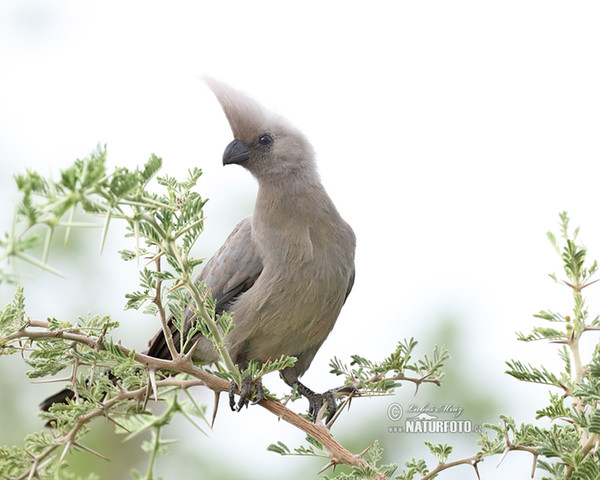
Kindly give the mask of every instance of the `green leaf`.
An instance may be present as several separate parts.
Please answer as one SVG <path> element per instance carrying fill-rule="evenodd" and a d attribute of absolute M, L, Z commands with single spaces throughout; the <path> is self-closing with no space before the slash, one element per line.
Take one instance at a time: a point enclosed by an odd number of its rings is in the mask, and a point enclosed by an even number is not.
<path fill-rule="evenodd" d="M 25 303 L 24 288 L 20 285 L 16 291 L 12 302 L 6 306 L 0 313 L 0 333 L 7 335 L 12 333 L 22 326 L 25 322 Z"/>
<path fill-rule="evenodd" d="M 144 166 L 143 170 L 140 173 L 142 181 L 144 185 L 148 183 L 158 172 L 162 167 L 162 158 L 156 156 L 156 155 L 152 154 L 151 156 Z"/>
<path fill-rule="evenodd" d="M 535 383 L 550 385 L 560 387 L 561 383 L 564 379 L 560 379 L 553 373 L 547 370 L 545 366 L 538 367 L 534 367 L 530 365 L 526 365 L 519 361 L 512 360 L 505 362 L 509 368 L 506 373 L 520 380 Z"/>
<path fill-rule="evenodd" d="M 540 327 L 535 327 L 530 335 L 525 335 L 521 333 L 517 333 L 518 340 L 528 342 L 532 341 L 545 340 L 556 340 L 563 339 L 567 338 L 567 333 L 559 331 L 555 329 Z"/>
<path fill-rule="evenodd" d="M 437 459 L 439 463 L 445 463 L 454 448 L 446 443 L 442 444 L 434 444 L 426 440 L 425 443 L 429 449 L 432 454 Z"/>
<path fill-rule="evenodd" d="M 279 441 L 275 444 L 270 444 L 267 448 L 267 450 L 282 455 L 287 455 L 291 454 L 290 448 L 286 446 L 283 442 Z"/>

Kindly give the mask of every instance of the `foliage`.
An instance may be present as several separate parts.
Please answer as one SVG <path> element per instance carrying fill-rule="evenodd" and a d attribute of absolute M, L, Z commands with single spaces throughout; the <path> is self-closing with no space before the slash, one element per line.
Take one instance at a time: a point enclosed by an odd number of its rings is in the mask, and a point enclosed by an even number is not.
<path fill-rule="evenodd" d="M 552 233 L 548 233 L 548 238 L 561 258 L 565 279 L 561 280 L 555 273 L 549 276 L 558 284 L 571 290 L 573 298 L 572 314 L 563 314 L 548 310 L 543 310 L 534 316 L 549 323 L 552 327 L 543 326 L 535 327 L 530 334 L 518 333 L 516 338 L 525 342 L 545 340 L 557 346 L 557 353 L 564 367 L 561 371 L 552 371 L 543 365 L 536 366 L 516 360 L 507 361 L 508 374 L 521 381 L 554 387 L 555 391 L 551 392 L 548 405 L 537 410 L 536 419 L 545 419 L 551 422 L 549 427 L 531 424 L 518 424 L 509 416 L 501 416 L 501 422 L 496 425 L 486 425 L 478 440 L 480 450 L 473 456 L 453 461 L 447 461 L 450 450 L 444 447 L 428 445 L 438 464 L 431 470 L 423 459 L 407 461 L 405 470 L 398 478 L 405 480 L 434 478 L 445 469 L 464 464 L 473 466 L 478 476 L 477 464 L 487 457 L 517 450 L 531 452 L 533 459 L 532 477 L 536 467 L 546 472 L 544 480 L 557 480 L 567 478 L 592 480 L 600 478 L 600 460 L 596 454 L 600 439 L 600 344 L 597 345 L 587 362 L 581 357 L 580 344 L 582 336 L 599 330 L 599 316 L 590 317 L 583 290 L 597 282 L 593 278 L 597 271 L 597 262 L 587 262 L 587 249 L 577 241 L 579 229 L 570 232 L 568 214 L 560 213 L 560 234 L 558 238 Z"/>
<path fill-rule="evenodd" d="M 102 218 L 100 248 L 102 252 L 109 227 L 116 221 L 126 222 L 126 235 L 134 241 L 132 247 L 119 252 L 123 261 L 136 261 L 139 267 L 139 289 L 125 294 L 125 307 L 159 317 L 171 356 L 170 360 L 158 359 L 125 347 L 111 337 L 118 322 L 107 315 L 85 315 L 72 322 L 49 315 L 46 321 L 27 316 L 24 289 L 18 285 L 12 302 L 0 311 L 0 356 L 19 352 L 31 368 L 27 375 L 32 378 L 44 378 L 67 370 L 66 377 L 62 379 L 73 392 L 65 403 L 56 403 L 39 415 L 48 423 L 46 430 L 28 435 L 22 447 L 0 447 L 0 477 L 10 479 L 41 478 L 77 478 L 69 469 L 67 453 L 74 448 L 102 457 L 84 444 L 92 419 L 103 417 L 127 438 L 150 432 L 150 439 L 141 446 L 148 455 L 148 467 L 145 473 L 131 471 L 133 478 L 156 479 L 155 466 L 159 456 L 166 453 L 171 442 L 161 436 L 163 429 L 176 416 L 182 416 L 203 432 L 207 423 L 206 406 L 197 404 L 187 389 L 203 385 L 218 393 L 238 388 L 247 374 L 256 379 L 294 364 L 296 358 L 283 356 L 263 364 L 252 362 L 242 371 L 233 363 L 226 348 L 226 337 L 235 326 L 235 319 L 229 314 L 215 315 L 215 303 L 203 286 L 195 282 L 195 270 L 203 261 L 192 256 L 192 249 L 203 229 L 203 199 L 194 189 L 202 171 L 191 169 L 186 179 L 179 181 L 167 175 L 158 176 L 163 160 L 153 155 L 144 166 L 133 170 L 120 167 L 109 173 L 106 163 L 106 149 L 100 147 L 61 172 L 56 181 L 29 170 L 15 178 L 21 196 L 11 228 L 0 241 L 0 283 L 19 284 L 10 263 L 26 262 L 60 276 L 59 271 L 48 261 L 52 237 L 62 233 L 66 245 L 74 229 L 100 226 L 93 218 Z M 331 364 L 333 373 L 344 378 L 344 384 L 353 388 L 337 391 L 340 395 L 360 389 L 362 395 L 391 393 L 404 381 L 439 384 L 442 377 L 441 369 L 449 354 L 437 347 L 432 355 L 415 361 L 412 357 L 417 341 L 401 341 L 395 351 L 381 362 L 374 362 L 354 354 L 349 366 L 335 358 Z M 382 450 L 376 442 L 362 454 L 353 455 L 335 441 L 325 426 L 313 424 L 297 415 L 270 395 L 259 404 L 308 434 L 308 446 L 297 448 L 293 454 L 322 456 L 330 460 L 328 466 L 347 463 L 353 471 L 342 478 L 384 478 L 392 475 L 396 465 L 379 465 Z M 191 352 L 200 335 L 210 339 L 220 359 L 214 370 L 192 364 Z M 150 395 L 163 404 L 162 413 L 155 413 L 146 407 Z M 283 455 L 293 453 L 283 443 L 276 443 L 269 449 Z M 76 213 L 90 221 L 75 221 Z"/>
<path fill-rule="evenodd" d="M 155 463 L 172 442 L 160 434 L 176 415 L 185 418 L 202 433 L 208 423 L 206 406 L 197 404 L 187 389 L 201 385 L 220 393 L 241 384 L 241 379 L 248 375 L 256 379 L 294 364 L 294 357 L 282 357 L 263 364 L 252 362 L 242 371 L 234 364 L 225 347 L 227 336 L 235 326 L 235 319 L 229 314 L 215 315 L 214 300 L 194 279 L 196 269 L 202 262 L 190 253 L 203 229 L 203 198 L 194 190 L 201 171 L 194 168 L 183 181 L 158 174 L 163 162 L 153 154 L 143 167 L 132 170 L 117 168 L 110 174 L 106 166 L 106 150 L 100 147 L 89 156 L 61 172 L 56 181 L 31 170 L 14 178 L 22 195 L 11 228 L 0 241 L 1 253 L 0 283 L 19 284 L 10 262 L 24 261 L 60 276 L 60 272 L 48 262 L 52 237 L 62 232 L 66 245 L 74 229 L 100 225 L 94 222 L 74 221 L 76 212 L 102 218 L 100 251 L 112 221 L 124 221 L 134 246 L 120 252 L 121 259 L 139 264 L 139 289 L 125 294 L 125 307 L 159 317 L 172 360 L 155 359 L 121 345 L 111 337 L 118 323 L 106 314 L 80 316 L 75 323 L 49 315 L 46 321 L 27 316 L 24 289 L 17 285 L 13 301 L 0 311 L 0 356 L 20 353 L 30 367 L 29 378 L 45 378 L 66 370 L 65 381 L 74 393 L 66 403 L 56 403 L 40 414 L 49 428 L 26 436 L 22 447 L 0 447 L 0 477 L 10 479 L 41 478 L 82 478 L 70 471 L 66 454 L 73 448 L 101 456 L 83 444 L 93 418 L 104 417 L 127 439 L 149 432 L 151 438 L 141 446 L 148 455 L 148 467 L 145 474 L 132 470 L 134 479 L 156 479 Z M 549 277 L 572 292 L 573 308 L 568 315 L 547 308 L 534 316 L 546 323 L 516 337 L 523 342 L 547 341 L 556 346 L 563 368 L 558 371 L 516 360 L 507 361 L 507 373 L 519 381 L 553 387 L 548 403 L 536 411 L 536 424 L 519 424 L 508 415 L 501 415 L 499 424 L 488 424 L 478 437 L 479 451 L 469 457 L 452 461 L 452 445 L 425 442 L 435 462 L 432 468 L 425 459 L 411 459 L 395 478 L 403 480 L 430 479 L 457 465 L 471 465 L 479 477 L 478 464 L 487 457 L 517 450 L 531 453 L 534 467 L 545 472 L 543 479 L 600 479 L 600 461 L 595 453 L 600 442 L 600 344 L 586 360 L 579 349 L 582 337 L 600 329 L 600 316 L 590 315 L 583 291 L 596 282 L 597 264 L 588 262 L 586 249 L 578 242 L 578 228 L 571 233 L 567 213 L 561 213 L 560 235 L 547 234 L 563 263 L 563 277 L 553 274 Z M 330 363 L 331 373 L 342 378 L 343 388 L 335 390 L 336 396 L 347 396 L 337 415 L 353 397 L 391 394 L 404 382 L 440 385 L 443 375 L 442 368 L 449 352 L 436 346 L 432 354 L 414 360 L 415 339 L 400 341 L 392 353 L 378 362 L 353 354 L 348 363 L 336 357 Z M 292 449 L 282 442 L 272 443 L 267 449 L 281 455 L 319 456 L 328 462 L 323 470 L 344 463 L 350 468 L 343 472 L 328 472 L 324 480 L 391 479 L 398 466 L 381 464 L 383 453 L 377 439 L 360 454 L 351 454 L 334 440 L 327 427 L 309 423 L 270 395 L 259 404 L 306 433 L 306 444 Z M 193 366 L 191 356 L 194 344 L 201 335 L 211 340 L 220 360 L 215 368 Z M 164 405 L 159 414 L 146 407 L 150 394 Z M 294 389 L 289 398 L 299 398 Z"/>
<path fill-rule="evenodd" d="M 330 362 L 331 373 L 346 376 L 346 385 L 352 385 L 360 390 L 362 394 L 386 394 L 392 389 L 400 385 L 400 381 L 411 381 L 418 386 L 423 383 L 433 383 L 440 386 L 443 375 L 441 368 L 449 357 L 449 353 L 444 349 L 436 346 L 431 358 L 427 355 L 415 362 L 411 362 L 412 355 L 418 342 L 412 338 L 399 342 L 395 351 L 381 362 L 374 362 L 357 355 L 352 355 L 350 365 L 346 365 L 336 357 Z"/>

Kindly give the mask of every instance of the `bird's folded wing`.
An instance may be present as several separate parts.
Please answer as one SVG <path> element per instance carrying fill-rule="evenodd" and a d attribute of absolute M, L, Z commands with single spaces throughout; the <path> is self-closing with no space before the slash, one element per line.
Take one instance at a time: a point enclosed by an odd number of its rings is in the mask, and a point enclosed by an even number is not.
<path fill-rule="evenodd" d="M 238 224 L 218 251 L 207 263 L 197 279 L 197 283 L 204 283 L 206 287 L 216 302 L 216 313 L 226 312 L 240 294 L 250 289 L 263 270 L 263 263 L 252 237 L 251 217 L 248 217 Z"/>
<path fill-rule="evenodd" d="M 251 288 L 262 271 L 263 265 L 260 255 L 252 238 L 251 218 L 249 216 L 238 224 L 215 255 L 206 263 L 196 282 L 204 285 L 216 303 L 215 309 L 217 314 L 227 311 L 232 304 L 241 294 Z M 149 343 L 148 355 L 159 358 L 171 359 L 163 332 L 161 329 Z M 169 319 L 169 326 L 171 330 L 176 348 L 179 348 L 179 339 L 180 333 L 173 324 L 172 319 Z M 186 308 L 185 331 L 189 330 L 189 324 L 194 315 L 192 309 Z"/>

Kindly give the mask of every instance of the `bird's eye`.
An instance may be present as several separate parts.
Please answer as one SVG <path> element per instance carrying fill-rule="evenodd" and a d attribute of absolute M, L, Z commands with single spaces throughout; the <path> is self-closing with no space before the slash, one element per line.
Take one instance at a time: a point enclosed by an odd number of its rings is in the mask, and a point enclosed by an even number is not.
<path fill-rule="evenodd" d="M 260 136 L 258 140 L 260 145 L 269 145 L 271 142 L 272 144 L 273 139 L 270 135 L 266 134 L 261 136 Z"/>

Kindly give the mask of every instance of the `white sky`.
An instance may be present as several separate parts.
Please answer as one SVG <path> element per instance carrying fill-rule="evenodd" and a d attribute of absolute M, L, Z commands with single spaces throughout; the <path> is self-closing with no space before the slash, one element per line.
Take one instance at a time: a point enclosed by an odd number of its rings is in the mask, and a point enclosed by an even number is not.
<path fill-rule="evenodd" d="M 357 282 L 338 324 L 306 378 L 328 389 L 327 359 L 359 352 L 375 358 L 391 350 L 399 338 L 414 336 L 434 342 L 440 319 L 450 316 L 460 323 L 467 355 L 477 372 L 501 387 L 522 415 L 532 415 L 535 387 L 521 388 L 503 374 L 505 358 L 538 359 L 553 349 L 518 346 L 512 332 L 533 326 L 532 314 L 543 308 L 559 309 L 568 304 L 568 295 L 545 275 L 560 268 L 544 233 L 556 227 L 559 211 L 568 209 L 593 257 L 600 252 L 598 194 L 600 106 L 600 6 L 595 2 L 516 1 L 330 2 L 153 2 L 5 0 L 0 4 L 0 189 L 13 201 L 12 175 L 28 167 L 55 174 L 77 157 L 83 157 L 99 142 L 108 144 L 110 164 L 136 166 L 153 153 L 163 157 L 168 172 L 180 176 L 194 164 L 205 170 L 200 190 L 209 198 L 206 249 L 211 254 L 236 222 L 250 212 L 255 188 L 253 179 L 240 168 L 221 168 L 221 155 L 231 136 L 225 117 L 200 78 L 205 73 L 245 90 L 298 125 L 314 143 L 325 187 L 358 235 Z M 4 230 L 8 227 L 13 204 L 5 202 L 0 215 Z M 54 304 L 32 305 L 38 316 L 54 314 Z M 261 443 L 254 454 L 274 461 Z M 116 291 L 114 310 L 120 310 L 123 291 Z M 504 478 L 508 470 L 490 472 L 486 478 Z M 590 290 L 592 302 L 598 290 Z"/>

